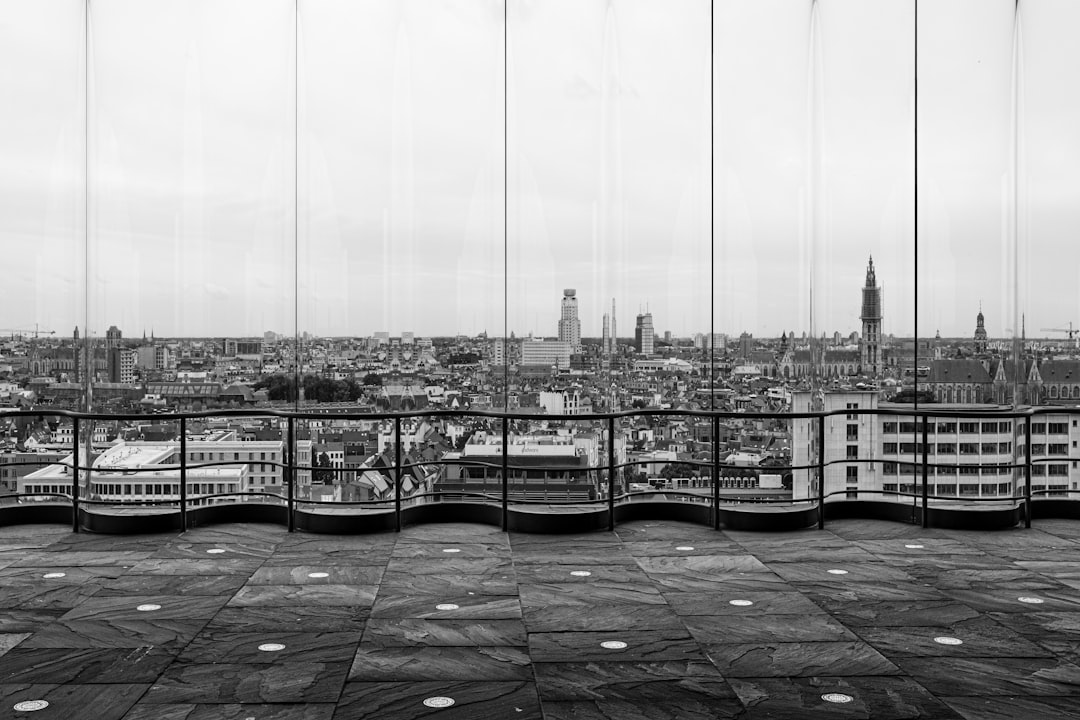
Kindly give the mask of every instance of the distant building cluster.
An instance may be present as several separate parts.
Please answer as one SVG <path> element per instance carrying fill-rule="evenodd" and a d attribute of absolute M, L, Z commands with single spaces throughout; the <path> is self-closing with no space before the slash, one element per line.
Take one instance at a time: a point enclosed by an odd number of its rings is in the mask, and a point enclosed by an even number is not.
<path fill-rule="evenodd" d="M 567 426 L 548 419 L 635 408 L 777 412 L 911 407 L 911 402 L 986 411 L 979 422 L 931 422 L 926 445 L 916 422 L 845 413 L 826 422 L 826 491 L 846 495 L 908 492 L 924 450 L 933 464 L 933 490 L 943 497 L 999 498 L 1016 494 L 1024 444 L 1021 425 L 993 417 L 1002 406 L 1080 405 L 1080 357 L 1070 325 L 1067 344 L 991 339 L 980 306 L 972 337 L 896 339 L 883 333 L 884 309 L 873 258 L 869 259 L 857 306 L 861 332 L 821 334 L 783 330 L 778 338 L 703 332 L 687 338 L 656 330 L 650 311 L 636 314 L 633 341 L 618 342 L 615 299 L 603 315 L 601 338 L 583 338 L 577 290 L 563 290 L 555 334 L 547 337 L 421 337 L 413 332 L 379 331 L 361 339 L 265 334 L 243 338 L 126 338 L 114 324 L 99 338 L 38 336 L 0 339 L 0 409 L 60 408 L 144 414 L 147 422 L 97 421 L 84 448 L 95 471 L 87 492 L 104 503 L 135 497 L 148 502 L 172 502 L 178 493 L 179 427 L 153 421 L 157 412 L 299 407 L 312 412 L 415 412 L 429 409 L 480 410 L 505 408 L 535 418 L 509 429 L 522 498 L 598 498 L 607 490 L 595 463 L 608 452 L 605 428 L 584 420 Z M 767 465 L 809 464 L 816 455 L 818 425 L 807 420 L 765 422 L 748 418 L 724 423 L 718 439 L 709 420 L 654 417 L 626 425 L 611 446 L 621 466 L 620 483 L 658 488 L 663 480 L 699 488 L 705 477 L 697 463 L 709 462 L 714 451 L 746 468 L 745 475 L 724 475 L 722 490 L 801 498 L 817 491 L 817 472 L 767 473 Z M 386 423 L 313 420 L 296 428 L 302 497 L 378 502 L 391 493 L 394 440 Z M 234 498 L 281 491 L 282 426 L 268 420 L 218 424 L 186 439 L 191 494 Z M 408 422 L 404 452 L 411 462 L 406 494 L 489 492 L 495 477 L 489 472 L 439 469 L 434 460 L 500 457 L 501 433 L 490 421 Z M 64 494 L 75 440 L 71 422 L 22 418 L 17 422 L 0 416 L 0 491 Z M 1037 488 L 1053 493 L 1077 490 L 1075 462 L 1068 453 L 1080 438 L 1063 414 L 1033 425 Z M 548 469 L 534 475 L 525 466 L 531 457 Z"/>

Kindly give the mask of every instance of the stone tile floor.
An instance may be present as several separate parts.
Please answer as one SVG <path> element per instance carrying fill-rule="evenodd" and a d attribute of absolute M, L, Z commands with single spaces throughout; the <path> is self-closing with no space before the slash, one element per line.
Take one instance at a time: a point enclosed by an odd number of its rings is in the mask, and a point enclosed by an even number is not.
<path fill-rule="evenodd" d="M 289 534 L 278 526 L 225 525 L 163 535 L 123 537 L 78 534 L 47 525 L 0 528 L 0 717 L 108 720 L 324 720 L 440 718 L 496 719 L 821 718 L 1080 718 L 1080 523 L 1041 520 L 1034 529 L 987 533 L 932 530 L 874 521 L 831 521 L 827 530 L 780 534 L 725 532 L 674 522 L 636 522 L 588 535 L 520 535 L 478 525 L 444 524 L 408 528 L 399 534 L 339 537 Z M 16 710 L 21 702 L 47 700 L 42 710 Z M 449 707 L 427 707 L 429 698 L 453 698 Z M 847 703 L 825 702 L 830 694 L 846 695 Z"/>

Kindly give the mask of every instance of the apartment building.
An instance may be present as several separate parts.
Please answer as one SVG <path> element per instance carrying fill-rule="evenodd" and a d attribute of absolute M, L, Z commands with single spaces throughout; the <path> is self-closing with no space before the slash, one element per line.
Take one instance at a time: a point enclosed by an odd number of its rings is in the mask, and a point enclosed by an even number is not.
<path fill-rule="evenodd" d="M 988 404 L 936 404 L 919 409 L 979 411 L 981 418 L 927 418 L 924 437 L 923 420 L 914 417 L 843 414 L 825 420 L 825 492 L 866 499 L 889 498 L 888 493 L 921 492 L 923 456 L 926 452 L 928 494 L 949 498 L 973 499 L 1010 497 L 1022 494 L 1025 477 L 1025 420 L 1000 417 L 1010 407 Z M 1039 494 L 1061 493 L 1080 489 L 1080 421 L 1064 413 L 1053 413 L 1032 418 L 1032 492 Z M 913 405 L 880 402 L 874 390 L 819 393 L 819 404 L 823 410 L 874 409 L 911 410 Z M 797 466 L 817 463 L 818 420 L 793 420 L 793 464 Z M 794 470 L 794 498 L 811 498 L 817 494 L 816 468 Z M 809 392 L 793 393 L 793 411 L 810 412 L 813 394 Z"/>

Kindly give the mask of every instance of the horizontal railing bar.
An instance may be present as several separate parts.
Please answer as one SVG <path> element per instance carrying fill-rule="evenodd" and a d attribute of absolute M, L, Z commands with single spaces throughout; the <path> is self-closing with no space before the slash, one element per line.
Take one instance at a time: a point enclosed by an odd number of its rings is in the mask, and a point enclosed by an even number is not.
<path fill-rule="evenodd" d="M 1057 414 L 1080 416 L 1080 407 L 1060 406 L 1042 406 L 1023 408 L 983 408 L 975 410 L 921 408 L 856 408 L 819 411 L 774 413 L 715 410 L 665 409 L 638 409 L 614 412 L 571 415 L 541 415 L 488 410 L 432 410 L 401 412 L 321 412 L 270 408 L 248 409 L 228 408 L 182 413 L 143 414 L 139 413 L 92 413 L 55 408 L 11 411 L 3 414 L 7 417 L 35 417 L 45 415 L 94 420 L 148 420 L 161 421 L 235 417 L 271 417 L 303 419 L 334 419 L 368 421 L 419 418 L 466 417 L 515 420 L 538 420 L 561 422 L 591 421 L 643 417 L 677 417 L 724 418 L 736 420 L 773 419 L 812 419 L 845 415 L 862 415 L 925 419 L 930 418 L 1023 418 Z"/>

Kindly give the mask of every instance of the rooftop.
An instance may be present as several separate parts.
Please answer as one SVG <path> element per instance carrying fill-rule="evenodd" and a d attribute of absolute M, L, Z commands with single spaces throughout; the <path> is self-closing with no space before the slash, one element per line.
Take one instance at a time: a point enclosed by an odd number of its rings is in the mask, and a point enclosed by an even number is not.
<path fill-rule="evenodd" d="M 76 533 L 54 525 L 0 527 L 0 717 L 136 720 L 168 718 L 492 718 L 1080 718 L 1080 526 L 1069 520 L 1038 520 L 1035 528 L 987 532 L 939 530 L 879 521 L 837 519 L 825 529 L 778 533 L 720 531 L 678 522 L 636 521 L 585 535 L 528 535 L 470 523 L 408 526 L 402 532 L 359 536 L 310 535 L 263 524 L 214 525 L 173 533 L 117 536 Z M 16 704 L 42 700 L 50 704 L 42 712 L 14 711 Z"/>

